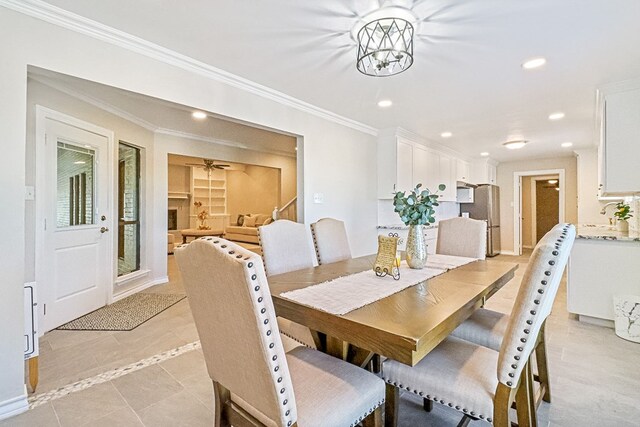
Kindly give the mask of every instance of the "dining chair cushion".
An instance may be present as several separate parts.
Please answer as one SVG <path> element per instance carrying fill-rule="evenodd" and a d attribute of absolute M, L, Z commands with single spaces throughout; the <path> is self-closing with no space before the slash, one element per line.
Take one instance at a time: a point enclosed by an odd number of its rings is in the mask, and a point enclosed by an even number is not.
<path fill-rule="evenodd" d="M 355 426 L 385 401 L 384 382 L 374 375 L 356 366 L 312 349 L 300 346 L 288 352 L 286 356 L 297 404 L 297 422 L 300 427 L 343 426 Z M 238 396 L 232 395 L 232 400 L 241 406 L 266 426 L 275 426 L 274 422 L 266 417 Z"/>
<path fill-rule="evenodd" d="M 509 320 L 509 316 L 505 314 L 488 309 L 481 308 L 474 312 L 470 317 L 451 333 L 452 336 L 469 341 L 496 351 L 499 351 Z"/>
<path fill-rule="evenodd" d="M 268 276 L 279 274 L 315 266 L 315 256 L 310 234 L 305 225 L 287 220 L 279 220 L 267 225 L 258 228 L 258 235 L 263 257 L 265 269 Z"/>
<path fill-rule="evenodd" d="M 486 221 L 458 217 L 438 222 L 438 234 L 436 248 L 436 253 L 440 254 L 467 257 L 479 259 L 485 259 L 486 255 L 487 224 Z"/>
<path fill-rule="evenodd" d="M 352 258 L 351 251 L 344 222 L 331 218 L 324 218 L 315 223 L 311 224 L 311 228 L 316 252 L 317 259 L 319 264 L 326 264 L 340 261 Z"/>
<path fill-rule="evenodd" d="M 425 357 L 414 367 L 389 359 L 384 362 L 382 377 L 388 383 L 426 399 L 446 405 L 471 416 L 486 420 L 490 422 L 493 416 L 493 401 L 498 382 L 495 372 L 498 360 L 498 352 L 454 337 L 448 337 Z"/>

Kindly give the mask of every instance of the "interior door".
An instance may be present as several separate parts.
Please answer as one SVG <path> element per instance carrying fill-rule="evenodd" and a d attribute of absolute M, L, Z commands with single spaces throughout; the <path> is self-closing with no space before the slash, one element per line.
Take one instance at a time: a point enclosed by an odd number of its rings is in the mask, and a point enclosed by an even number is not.
<path fill-rule="evenodd" d="M 111 221 L 109 217 L 110 187 L 110 177 L 108 165 L 109 142 L 108 137 L 46 117 L 45 122 L 45 170 L 44 196 L 47 200 L 43 205 L 45 211 L 44 252 L 40 258 L 42 265 L 41 287 L 43 291 L 45 304 L 43 322 L 44 331 L 50 330 L 87 313 L 106 305 L 113 274 L 111 247 Z"/>

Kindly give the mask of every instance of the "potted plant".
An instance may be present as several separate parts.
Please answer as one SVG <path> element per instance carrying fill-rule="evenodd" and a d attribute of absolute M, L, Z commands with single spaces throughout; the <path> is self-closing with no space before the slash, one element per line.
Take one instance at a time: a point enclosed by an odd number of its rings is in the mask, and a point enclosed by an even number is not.
<path fill-rule="evenodd" d="M 427 250 L 424 239 L 423 226 L 426 224 L 433 224 L 435 221 L 435 211 L 434 207 L 439 205 L 438 200 L 439 196 L 437 192 L 432 192 L 426 188 L 421 190 L 422 184 L 417 184 L 415 188 L 409 193 L 402 191 L 396 192 L 393 199 L 394 209 L 399 215 L 404 224 L 409 226 L 409 230 L 406 248 L 406 260 L 410 268 L 419 269 L 423 268 L 426 264 Z M 438 186 L 438 191 L 444 191 L 446 187 L 443 183 Z"/>
<path fill-rule="evenodd" d="M 630 205 L 624 202 L 619 202 L 616 206 L 616 211 L 613 213 L 617 220 L 616 227 L 618 231 L 623 232 L 628 232 L 628 219 L 632 218 Z"/>

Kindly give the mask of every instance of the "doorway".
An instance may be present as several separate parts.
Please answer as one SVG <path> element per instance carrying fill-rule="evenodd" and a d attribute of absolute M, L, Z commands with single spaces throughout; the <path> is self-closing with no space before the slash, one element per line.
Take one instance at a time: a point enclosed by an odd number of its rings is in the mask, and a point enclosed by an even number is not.
<path fill-rule="evenodd" d="M 537 243 L 554 225 L 564 221 L 565 193 L 565 172 L 563 168 L 556 170 L 524 171 L 514 173 L 514 255 L 521 255 L 523 248 L 532 249 Z"/>
<path fill-rule="evenodd" d="M 36 282 L 40 283 L 42 332 L 53 329 L 69 321 L 103 306 L 108 302 L 112 279 L 113 262 L 110 206 L 112 202 L 111 187 L 112 175 L 110 165 L 113 142 L 113 132 L 63 114 L 38 106 L 36 116 L 37 153 L 36 192 L 44 196 L 37 198 L 38 224 L 43 224 L 36 234 Z"/>

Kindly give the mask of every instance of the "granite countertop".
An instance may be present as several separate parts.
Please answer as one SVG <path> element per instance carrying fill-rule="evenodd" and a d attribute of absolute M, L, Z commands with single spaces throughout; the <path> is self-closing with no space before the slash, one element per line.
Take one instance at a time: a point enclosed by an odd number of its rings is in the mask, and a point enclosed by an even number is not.
<path fill-rule="evenodd" d="M 408 230 L 409 226 L 402 224 L 392 224 L 390 225 L 379 225 L 378 224 L 377 229 L 384 229 L 403 230 Z M 436 224 L 430 225 L 424 225 L 423 228 L 426 229 L 434 229 L 438 227 L 437 222 Z"/>
<path fill-rule="evenodd" d="M 616 230 L 614 226 L 600 225 L 579 225 L 577 228 L 577 238 L 580 239 L 596 240 L 617 241 L 635 241 L 640 242 L 640 235 L 631 233 L 631 235 L 627 232 L 621 232 Z"/>

